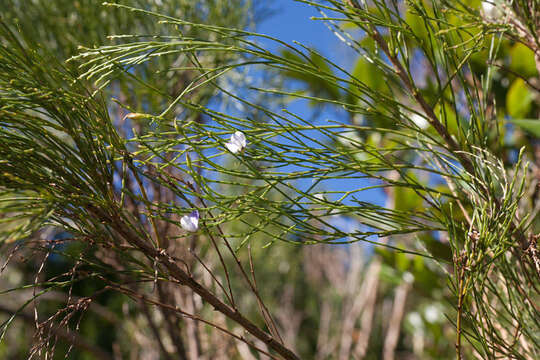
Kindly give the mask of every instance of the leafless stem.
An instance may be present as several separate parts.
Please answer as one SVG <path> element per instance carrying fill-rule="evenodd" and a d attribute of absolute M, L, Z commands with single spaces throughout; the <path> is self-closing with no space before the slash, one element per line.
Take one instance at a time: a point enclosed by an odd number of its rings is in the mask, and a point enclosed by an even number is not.
<path fill-rule="evenodd" d="M 462 360 L 461 332 L 462 334 L 462 319 L 463 305 L 465 297 L 465 267 L 464 258 L 456 259 L 458 266 L 459 275 L 458 282 L 458 301 L 457 308 L 456 331 L 456 344 L 455 342 L 456 354 L 457 360 Z"/>
<path fill-rule="evenodd" d="M 278 332 L 277 327 L 273 319 L 266 309 L 264 305 L 260 300 L 258 296 L 256 296 L 257 302 L 266 324 L 271 331 L 273 335 L 278 337 L 283 344 L 283 340 Z M 248 244 L 248 253 L 250 268 L 254 286 L 258 292 L 256 278 L 255 276 L 253 263 L 251 253 L 251 246 L 252 245 Z"/>
<path fill-rule="evenodd" d="M 181 333 L 178 322 L 172 321 L 174 320 L 171 316 L 171 311 L 167 309 L 163 309 L 164 313 L 164 319 L 167 329 L 172 340 L 177 353 L 180 360 L 186 360 L 187 358 L 186 351 L 184 343 L 181 338 Z M 169 290 L 166 286 L 159 281 L 157 285 L 158 295 L 161 302 L 168 302 L 167 300 L 171 298 Z"/>
<path fill-rule="evenodd" d="M 354 351 L 355 356 L 360 359 L 364 358 L 367 352 L 369 340 L 372 330 L 373 317 L 375 310 L 379 280 L 379 274 L 381 267 L 381 259 L 374 259 L 370 265 L 367 277 L 371 279 L 371 283 L 367 290 L 368 297 L 366 301 L 365 307 L 360 321 L 361 323 L 360 333 Z"/>
<path fill-rule="evenodd" d="M 98 347 L 88 342 L 81 337 L 75 332 L 71 332 L 69 333 L 65 330 L 61 328 L 55 328 L 51 331 L 53 331 L 55 335 L 61 338 L 80 349 L 86 351 L 91 354 L 95 356 L 95 358 L 102 360 L 113 360 L 113 357 L 109 353 Z M 16 313 L 18 317 L 22 319 L 26 322 L 30 324 L 34 323 L 34 319 L 32 315 L 24 312 L 18 312 L 11 309 L 1 304 L 0 305 L 0 311 L 11 315 Z"/>
<path fill-rule="evenodd" d="M 157 258 L 160 265 L 169 271 L 170 275 L 182 285 L 186 286 L 196 293 L 206 302 L 211 305 L 218 311 L 241 326 L 251 334 L 265 343 L 271 349 L 275 351 L 285 359 L 292 359 L 297 360 L 298 358 L 293 352 L 241 314 L 237 309 L 231 307 L 222 301 L 202 285 L 185 272 L 164 250 L 159 250 L 153 247 L 151 243 L 135 234 L 129 226 L 125 224 L 119 215 L 115 214 L 111 215 L 106 213 L 102 210 L 89 205 L 88 209 L 90 213 L 94 213 L 97 218 L 106 220 L 117 233 L 129 243 L 135 246 L 149 258 L 152 259 Z"/>
<path fill-rule="evenodd" d="M 269 312 L 260 295 L 256 287 L 252 282 L 246 272 L 234 250 L 232 248 L 223 231 L 219 225 L 215 226 L 217 227 L 219 233 L 231 255 L 235 261 L 244 279 L 249 286 L 251 290 L 255 296 L 258 302 L 264 311 L 262 313 L 263 319 L 265 316 L 264 312 L 270 319 L 272 324 L 274 323 Z M 208 208 L 202 198 L 199 199 L 205 208 Z M 283 345 L 283 341 L 279 335 L 277 334 L 279 342 L 280 341 Z M 209 231 L 208 236 L 214 241 L 211 233 Z M 213 219 L 214 218 L 210 211 L 208 211 L 209 216 Z M 278 330 L 274 324 L 274 332 L 278 333 Z"/>
<path fill-rule="evenodd" d="M 393 360 L 395 356 L 395 350 L 398 342 L 401 325 L 405 309 L 407 295 L 410 289 L 411 285 L 408 281 L 403 281 L 396 289 L 393 306 L 388 328 L 384 342 L 383 357 L 384 360 Z"/>
<path fill-rule="evenodd" d="M 227 298 L 233 307 L 235 307 L 233 299 L 227 291 L 219 280 L 218 280 L 213 272 L 195 252 L 190 249 L 190 253 L 203 267 L 216 283 L 222 290 L 224 294 Z"/>
<path fill-rule="evenodd" d="M 150 312 L 147 306 L 147 304 L 142 301 L 139 301 L 140 307 L 142 309 L 143 313 L 145 316 L 156 341 L 157 341 L 162 354 L 167 360 L 172 360 L 172 358 L 168 351 L 166 349 L 163 343 L 161 335 L 158 328 L 154 322 L 154 321 Z"/>
<path fill-rule="evenodd" d="M 177 313 L 184 317 L 189 318 L 196 321 L 202 322 L 215 328 L 227 334 L 232 337 L 245 343 L 254 349 L 262 354 L 266 355 L 273 359 L 278 359 L 272 355 L 260 348 L 255 345 L 243 337 L 235 334 L 223 327 L 202 318 L 193 314 L 191 314 L 181 310 L 177 307 L 172 305 L 166 304 L 161 302 L 147 297 L 141 294 L 134 292 L 127 288 L 123 287 L 119 285 L 109 285 L 110 288 L 117 290 L 133 298 L 146 303 L 154 305 L 159 307 L 168 309 Z M 284 356 L 285 360 L 289 358 Z"/>

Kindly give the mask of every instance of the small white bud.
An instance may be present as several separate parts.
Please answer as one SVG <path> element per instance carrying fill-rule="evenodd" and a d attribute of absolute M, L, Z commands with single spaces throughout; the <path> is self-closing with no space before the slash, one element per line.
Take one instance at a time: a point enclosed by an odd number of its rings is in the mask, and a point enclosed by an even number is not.
<path fill-rule="evenodd" d="M 183 216 L 180 221 L 181 225 L 181 227 L 185 230 L 189 232 L 196 232 L 198 229 L 199 218 L 199 214 L 197 210 L 195 210 L 188 215 Z"/>
<path fill-rule="evenodd" d="M 226 143 L 225 145 L 229 151 L 233 153 L 237 153 L 241 151 L 246 147 L 247 143 L 246 138 L 243 132 L 239 131 L 236 131 L 231 137 L 230 142 Z"/>

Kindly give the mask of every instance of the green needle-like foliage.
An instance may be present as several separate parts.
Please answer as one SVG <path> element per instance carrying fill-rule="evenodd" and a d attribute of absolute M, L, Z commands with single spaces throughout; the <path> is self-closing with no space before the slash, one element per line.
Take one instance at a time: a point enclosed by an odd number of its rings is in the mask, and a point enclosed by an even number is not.
<path fill-rule="evenodd" d="M 540 50 L 540 6 L 534 1 L 418 1 L 296 0 L 317 10 L 336 40 L 357 57 L 352 68 L 301 44 L 291 44 L 249 30 L 240 12 L 218 0 L 195 5 L 177 1 L 185 13 L 148 1 L 114 2 L 97 5 L 77 1 L 75 16 L 106 20 L 101 32 L 91 22 L 88 41 L 61 37 L 62 26 L 50 21 L 68 4 L 59 0 L 44 13 L 33 7 L 17 26 L 2 19 L 0 39 L 0 241 L 22 243 L 49 228 L 89 247 L 72 258 L 76 264 L 67 285 L 59 280 L 50 287 L 74 287 L 78 264 L 103 292 L 113 290 L 140 303 L 165 358 L 177 351 L 183 359 L 201 353 L 198 334 L 221 331 L 238 343 L 230 358 L 267 356 L 287 358 L 365 358 L 368 348 L 382 348 L 383 358 L 394 358 L 409 293 L 431 305 L 444 298 L 446 319 L 454 327 L 444 351 L 453 346 L 456 357 L 535 359 L 540 355 L 539 314 L 540 259 L 537 248 L 540 226 L 538 125 Z M 283 310 L 273 291 L 281 278 L 265 261 L 265 252 L 324 244 L 354 250 L 357 242 L 376 245 L 376 253 L 368 258 L 361 289 L 374 291 L 373 298 L 334 288 L 323 295 L 314 290 L 327 274 L 306 261 L 301 273 L 282 280 L 303 295 L 301 310 Z M 358 322 L 363 330 L 373 328 L 369 310 L 374 308 L 378 294 L 392 292 L 377 283 L 386 276 L 394 294 L 391 313 L 376 324 L 387 333 L 383 344 L 375 343 L 365 331 L 353 336 Z M 178 317 L 166 325 L 174 350 L 162 342 L 148 306 L 158 307 L 163 317 Z M 33 39 L 30 20 L 57 34 L 49 50 Z M 309 118 L 290 109 L 293 102 L 312 106 L 326 118 Z M 338 325 L 312 315 L 335 307 L 344 313 Z M 352 258 L 340 258 L 358 284 L 361 272 Z M 298 258 L 298 250 L 282 250 L 288 270 Z M 365 195 L 376 191 L 384 199 L 378 205 L 366 201 Z M 21 2 L 11 0 L 8 15 L 21 13 Z M 177 302 L 187 291 L 197 298 Z M 194 330 L 191 319 L 209 328 Z M 198 222 L 193 229 L 185 225 L 195 217 Z M 431 279 L 448 282 L 444 290 Z M 55 349 L 43 339 L 41 349 Z M 141 26 L 114 26 L 128 21 Z M 239 8 L 250 7 L 246 2 L 236 1 Z M 316 325 L 327 332 L 314 335 Z M 97 248 L 111 249 L 107 256 Z M 228 21 L 218 19 L 222 11 Z"/>
<path fill-rule="evenodd" d="M 1 125 L 2 143 L 1 186 L 3 190 L 3 212 L 15 214 L 21 224 L 26 221 L 24 230 L 17 236 L 9 230 L 5 234 L 11 242 L 27 236 L 39 226 L 45 215 L 58 217 L 63 215 L 84 218 L 84 207 L 89 204 L 109 204 L 113 201 L 111 154 L 106 147 L 110 145 L 121 147 L 122 143 L 111 122 L 102 99 L 91 96 L 86 87 L 75 79 L 53 58 L 42 57 L 8 28 L 6 24 L 2 23 L 1 36 L 4 41 L 0 49 L 2 61 L 0 65 L 1 93 Z"/>

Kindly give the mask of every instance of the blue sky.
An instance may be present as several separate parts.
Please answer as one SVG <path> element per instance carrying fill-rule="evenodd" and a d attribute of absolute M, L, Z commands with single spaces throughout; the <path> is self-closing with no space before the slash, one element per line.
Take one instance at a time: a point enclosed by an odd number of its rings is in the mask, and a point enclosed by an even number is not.
<path fill-rule="evenodd" d="M 315 8 L 304 3 L 297 2 L 293 0 L 274 0 L 269 8 L 275 11 L 273 15 L 261 21 L 257 26 L 257 32 L 267 34 L 292 44 L 294 40 L 315 48 L 327 57 L 341 65 L 349 67 L 354 60 L 353 53 L 340 41 L 336 37 L 327 27 L 322 21 L 309 19 L 314 16 L 318 17 L 322 16 Z"/>
<path fill-rule="evenodd" d="M 322 22 L 310 20 L 310 16 L 318 16 L 318 12 L 311 6 L 291 0 L 275 0 L 270 8 L 274 11 L 273 16 L 268 17 L 258 24 L 257 31 L 263 33 L 276 37 L 287 42 L 298 41 L 317 48 L 326 52 L 335 47 L 334 36 L 326 27 Z"/>
<path fill-rule="evenodd" d="M 274 0 L 270 8 L 274 11 L 273 15 L 261 21 L 257 26 L 256 31 L 279 39 L 292 45 L 296 41 L 314 48 L 326 57 L 347 69 L 352 67 L 356 58 L 355 53 L 351 50 L 333 34 L 321 20 L 310 20 L 312 16 L 320 17 L 321 15 L 314 7 L 292 0 Z M 333 180 L 333 184 L 327 184 L 327 186 L 341 190 L 350 190 L 376 184 L 367 180 L 354 181 L 348 180 Z M 384 205 L 384 193 L 380 190 L 370 190 L 357 194 L 358 200 L 370 202 L 380 205 Z M 289 105 L 288 110 L 292 111 L 303 118 L 310 118 L 313 113 L 305 101 L 299 101 Z M 337 120 L 335 112 L 323 111 L 318 114 L 317 122 L 323 123 L 330 119 Z M 269 49 L 274 50 L 278 47 L 273 43 L 268 42 Z"/>

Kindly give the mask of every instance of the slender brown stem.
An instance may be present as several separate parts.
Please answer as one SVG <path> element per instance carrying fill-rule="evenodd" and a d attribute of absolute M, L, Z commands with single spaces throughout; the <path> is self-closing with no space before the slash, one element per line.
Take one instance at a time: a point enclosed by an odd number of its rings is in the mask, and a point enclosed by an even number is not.
<path fill-rule="evenodd" d="M 278 337 L 283 344 L 283 340 L 278 332 L 277 327 L 273 319 L 266 309 L 266 308 L 259 299 L 259 297 L 256 297 L 260 310 L 267 325 L 269 329 L 273 329 L 273 335 Z M 248 254 L 251 274 L 253 281 L 254 287 L 258 292 L 258 289 L 255 275 L 253 262 L 251 254 L 251 246 L 249 243 L 247 246 L 248 250 Z"/>
<path fill-rule="evenodd" d="M 210 232 L 208 232 L 208 235 L 216 252 L 217 253 L 224 272 L 228 288 L 227 298 L 230 302 L 233 308 L 237 307 L 236 306 L 232 289 L 229 272 L 225 263 L 224 259 L 214 238 Z M 198 193 L 191 183 L 187 182 L 182 179 L 177 177 L 170 173 L 169 176 L 190 188 L 194 193 Z M 160 173 L 158 172 L 160 179 L 166 182 L 170 186 L 177 189 L 176 185 L 166 178 L 162 177 Z M 186 197 L 181 193 L 183 198 L 190 206 L 195 207 L 193 203 Z M 203 200 L 200 196 L 198 198 L 203 207 L 207 208 Z M 209 209 L 208 212 L 212 219 L 213 217 Z M 224 239 L 226 244 L 228 245 L 226 239 Z M 233 252 L 233 258 L 235 255 Z M 217 285 L 220 285 L 219 281 Z M 194 254 L 194 252 L 191 253 Z"/>
<path fill-rule="evenodd" d="M 104 360 L 113 360 L 112 355 L 100 348 L 88 342 L 80 336 L 75 332 L 69 332 L 59 327 L 53 328 L 50 329 L 55 335 L 63 339 L 74 346 L 91 354 L 97 359 Z M 25 321 L 30 324 L 34 324 L 34 319 L 32 315 L 25 312 L 18 312 L 14 310 L 8 308 L 1 304 L 0 305 L 0 311 L 11 315 L 15 314 L 19 317 Z"/>
<path fill-rule="evenodd" d="M 433 109 L 427 102 L 423 96 L 418 90 L 408 75 L 404 67 L 397 57 L 393 55 L 389 48 L 387 43 L 381 35 L 376 27 L 372 26 L 365 31 L 371 36 L 392 64 L 396 73 L 402 81 L 407 89 L 420 106 L 426 115 L 430 124 L 444 140 L 447 145 L 450 152 L 455 155 L 464 168 L 469 174 L 474 175 L 475 173 L 473 162 L 471 161 L 452 137 L 445 126 L 440 122 Z M 524 233 L 518 229 L 519 219 L 514 219 L 510 225 L 511 234 L 517 237 L 523 250 L 527 249 L 529 244 Z M 499 200 L 493 196 L 493 202 L 499 210 L 501 205 Z M 350 1 L 351 6 L 355 8 L 360 9 L 358 5 L 355 1 Z M 490 189 L 483 188 L 488 194 Z M 540 273 L 537 272 L 537 276 L 540 277 Z"/>
<path fill-rule="evenodd" d="M 211 322 L 193 314 L 188 313 L 179 309 L 178 307 L 155 300 L 147 297 L 141 294 L 134 292 L 127 288 L 114 284 L 110 284 L 109 287 L 117 290 L 137 300 L 163 308 L 168 309 L 181 315 L 187 318 L 197 321 L 202 322 L 224 332 L 230 336 L 245 343 L 253 348 L 260 353 L 268 356 L 273 359 L 277 360 L 276 357 L 253 344 L 242 336 L 239 336 L 231 332 L 227 329 L 220 326 L 215 323 Z"/>
<path fill-rule="evenodd" d="M 209 237 L 217 254 L 219 258 L 225 273 L 229 290 L 229 293 L 230 297 L 228 297 L 231 302 L 231 305 L 235 308 L 236 308 L 236 304 L 235 303 L 231 285 L 230 278 L 225 262 L 217 244 L 216 240 L 210 232 L 208 232 Z"/>
<path fill-rule="evenodd" d="M 161 241 L 159 232 L 157 228 L 150 204 L 151 204 L 147 195 L 144 185 L 141 180 L 136 170 L 130 161 L 128 164 L 138 184 L 146 206 L 148 211 L 148 215 L 153 231 L 155 235 L 158 248 L 162 246 L 162 241 Z"/>
<path fill-rule="evenodd" d="M 428 118 L 429 122 L 446 143 L 448 145 L 449 149 L 458 159 L 466 170 L 471 174 L 475 174 L 473 165 L 470 159 L 466 156 L 447 130 L 445 126 L 440 122 L 433 109 L 427 102 L 423 96 L 418 90 L 407 74 L 407 72 L 397 57 L 393 55 L 388 46 L 388 45 L 375 26 L 371 26 L 368 33 L 373 39 L 391 62 L 396 73 L 402 81 L 410 93 L 420 106 Z M 360 9 L 356 2 L 352 1 L 349 3 L 355 8 Z"/>
<path fill-rule="evenodd" d="M 195 252 L 190 249 L 190 253 L 203 267 L 222 291 L 227 298 L 231 305 L 231 306 L 235 307 L 235 304 L 233 300 L 230 296 L 229 294 L 222 284 L 216 277 L 214 273 Z"/>
<path fill-rule="evenodd" d="M 154 322 L 154 321 L 146 303 L 141 300 L 139 303 L 144 315 L 155 338 L 159 346 L 160 350 L 162 354 L 166 360 L 172 360 L 171 354 L 167 351 L 165 347 L 160 333 L 158 328 Z"/>
<path fill-rule="evenodd" d="M 464 291 L 465 275 L 465 265 L 462 261 L 462 259 L 458 259 L 459 272 L 458 287 L 458 303 L 457 308 L 456 331 L 456 344 L 455 342 L 456 354 L 457 360 L 462 360 L 462 355 L 461 351 L 462 349 L 461 342 L 462 322 L 462 318 L 463 304 L 465 295 Z"/>
<path fill-rule="evenodd" d="M 394 56 L 391 53 L 386 42 L 377 29 L 373 27 L 371 35 L 372 37 L 388 58 L 394 67 L 395 71 L 424 112 L 428 118 L 429 122 L 446 143 L 448 145 L 450 152 L 456 156 L 467 172 L 471 174 L 475 173 L 473 165 L 470 159 L 466 156 L 447 130 L 445 126 L 440 122 L 433 109 L 427 102 L 423 96 L 418 90 L 407 74 L 401 62 Z"/>
<path fill-rule="evenodd" d="M 215 226 L 217 227 L 219 233 L 231 255 L 235 261 L 243 277 L 249 286 L 251 290 L 255 296 L 259 304 L 263 307 L 264 312 L 262 313 L 263 319 L 265 316 L 264 311 L 265 313 L 270 319 L 272 324 L 274 324 L 274 332 L 279 333 L 272 318 L 269 311 L 264 303 L 261 298 L 257 288 L 252 282 L 246 272 L 239 259 L 236 254 L 232 248 L 223 231 L 219 225 Z M 205 208 L 208 208 L 203 199 L 199 198 L 202 204 Z M 278 333 L 277 336 L 278 340 L 283 344 L 281 337 Z M 210 210 L 208 214 L 213 220 L 214 218 Z M 213 241 L 213 236 L 209 231 L 208 234 Z M 273 327 L 269 327 L 270 329 Z"/>
<path fill-rule="evenodd" d="M 184 342 L 181 337 L 181 330 L 179 322 L 172 321 L 174 320 L 169 309 L 163 309 L 165 323 L 179 359 L 182 360 L 187 360 L 187 356 L 185 347 Z M 164 286 L 162 282 L 158 282 L 157 286 L 158 294 L 160 301 L 165 302 L 170 298 L 170 294 Z"/>
<path fill-rule="evenodd" d="M 388 327 L 384 341 L 383 354 L 383 360 L 394 360 L 395 356 L 396 348 L 398 344 L 400 330 L 405 310 L 406 301 L 408 293 L 410 290 L 411 284 L 405 281 L 403 281 L 396 289 L 394 297 L 394 301 Z"/>
<path fill-rule="evenodd" d="M 248 332 L 263 342 L 270 348 L 287 360 L 300 360 L 293 352 L 241 314 L 237 309 L 231 307 L 222 301 L 202 285 L 194 279 L 180 267 L 176 263 L 163 249 L 157 249 L 153 247 L 151 243 L 144 239 L 141 239 L 117 214 L 111 215 L 104 213 L 101 209 L 88 205 L 88 211 L 101 219 L 105 219 L 118 234 L 128 242 L 136 247 L 147 256 L 151 259 L 158 259 L 159 264 L 169 271 L 170 275 L 182 285 L 187 286 L 215 309 L 242 327 Z"/>

